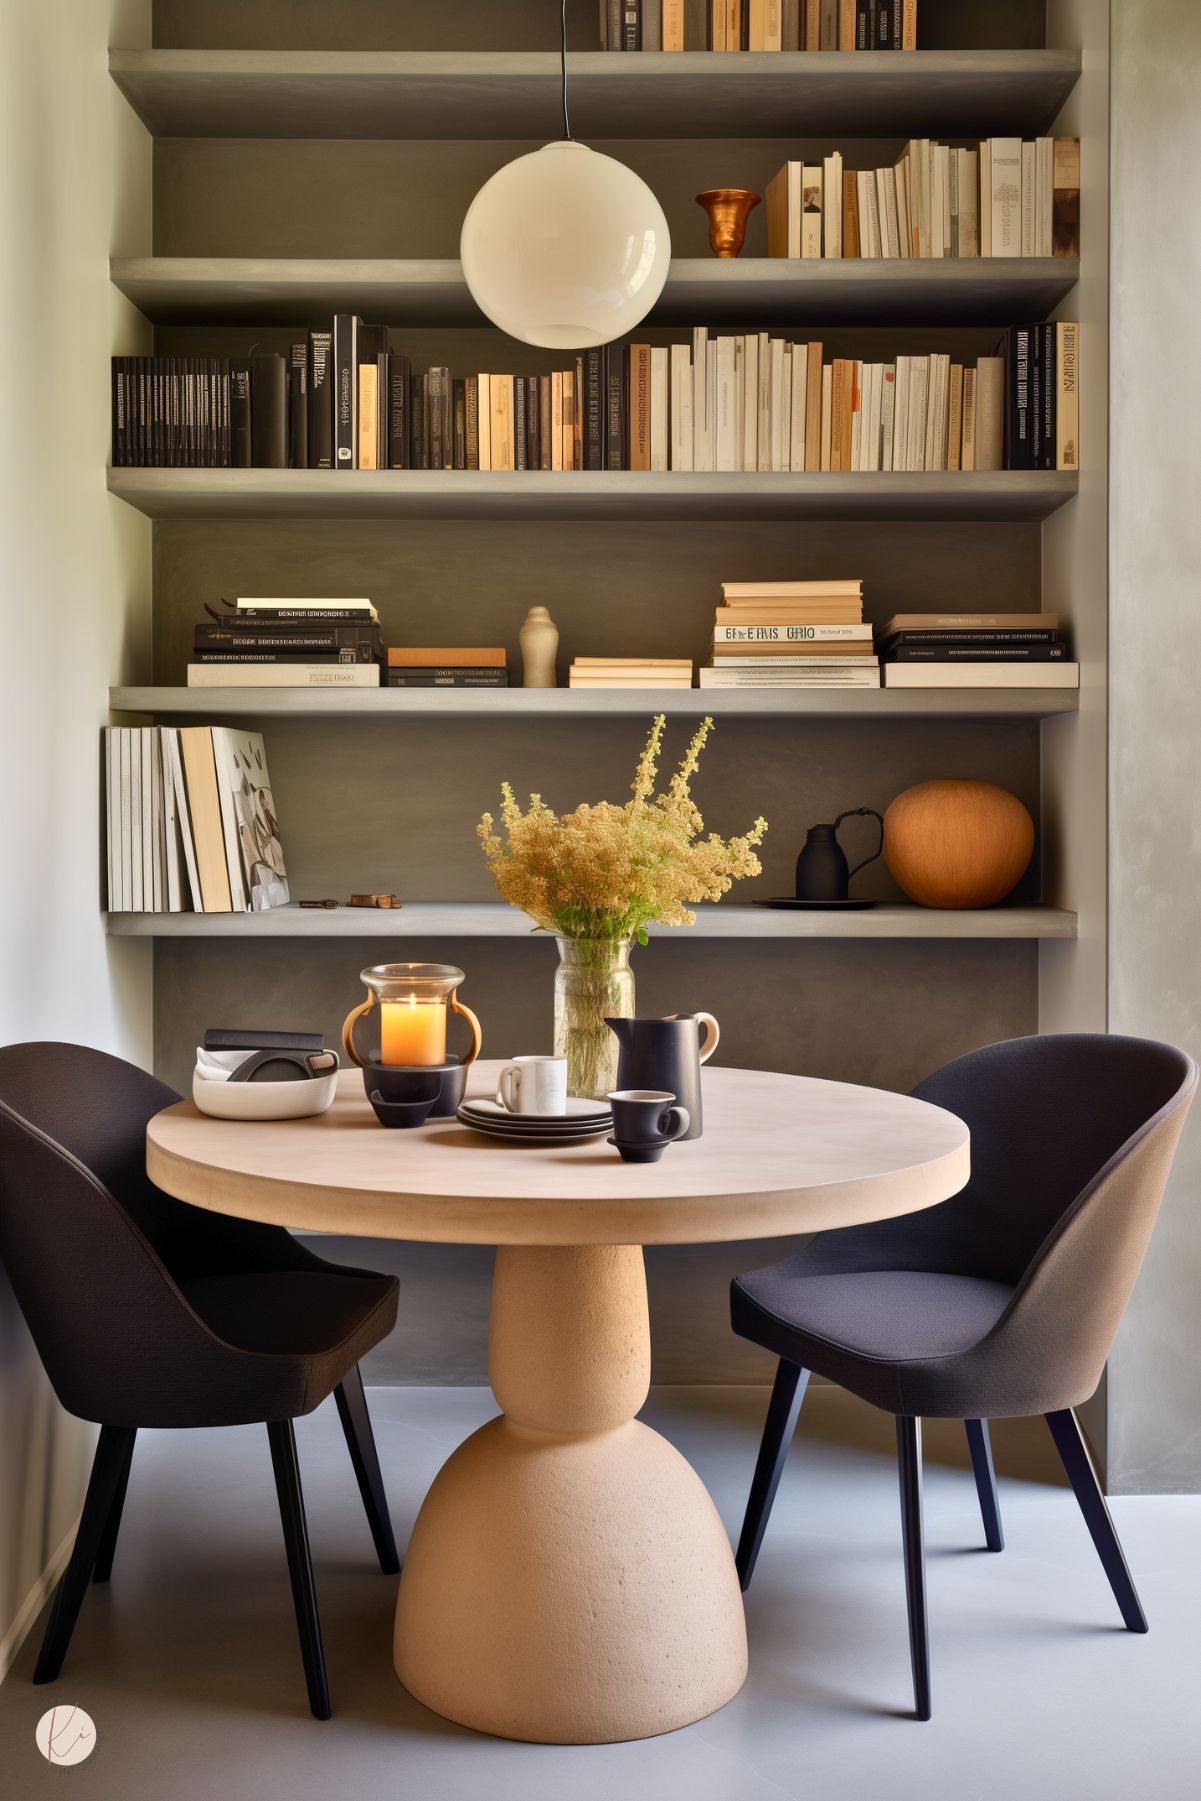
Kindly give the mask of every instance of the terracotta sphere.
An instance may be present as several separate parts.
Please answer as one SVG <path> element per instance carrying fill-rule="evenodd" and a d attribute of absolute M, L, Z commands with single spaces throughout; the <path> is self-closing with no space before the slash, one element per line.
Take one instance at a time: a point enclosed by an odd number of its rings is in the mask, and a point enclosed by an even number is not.
<path fill-rule="evenodd" d="M 920 905 L 954 910 L 993 906 L 1010 893 L 1029 866 L 1034 846 L 1034 825 L 1029 811 L 1014 795 L 993 784 L 964 778 L 923 782 L 903 792 L 889 805 L 884 818 L 884 855 L 891 874 L 907 895 Z"/>

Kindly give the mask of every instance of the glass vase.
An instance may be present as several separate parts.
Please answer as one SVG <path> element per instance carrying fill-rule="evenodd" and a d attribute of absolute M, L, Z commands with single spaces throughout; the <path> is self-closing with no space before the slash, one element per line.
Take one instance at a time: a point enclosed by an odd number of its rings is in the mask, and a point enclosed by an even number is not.
<path fill-rule="evenodd" d="M 619 1043 L 605 1022 L 607 1017 L 634 1017 L 634 976 L 629 964 L 630 940 L 555 938 L 560 958 L 554 985 L 554 1053 L 567 1058 L 567 1088 L 570 1095 L 602 1100 L 616 1085 Z"/>

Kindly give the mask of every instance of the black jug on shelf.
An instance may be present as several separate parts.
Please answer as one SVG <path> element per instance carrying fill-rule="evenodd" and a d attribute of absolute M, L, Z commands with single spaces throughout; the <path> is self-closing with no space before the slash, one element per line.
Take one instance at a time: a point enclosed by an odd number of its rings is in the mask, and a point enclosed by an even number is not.
<path fill-rule="evenodd" d="M 846 902 L 849 898 L 849 881 L 853 875 L 879 857 L 883 847 L 884 828 L 882 816 L 870 807 L 844 811 L 831 823 L 816 824 L 810 827 L 796 864 L 795 893 L 797 900 L 820 905 Z M 880 840 L 875 852 L 851 868 L 837 838 L 837 830 L 845 819 L 860 816 L 876 818 L 880 828 Z"/>

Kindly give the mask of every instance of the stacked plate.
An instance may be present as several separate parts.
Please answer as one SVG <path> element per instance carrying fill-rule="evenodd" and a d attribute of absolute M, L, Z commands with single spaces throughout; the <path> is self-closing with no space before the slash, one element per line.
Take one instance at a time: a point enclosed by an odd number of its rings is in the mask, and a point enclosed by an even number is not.
<path fill-rule="evenodd" d="M 613 1130 L 612 1111 L 606 1103 L 578 1097 L 568 1097 L 564 1114 L 551 1115 L 519 1114 L 511 1112 L 496 1100 L 484 1098 L 467 1099 L 459 1107 L 457 1116 L 460 1122 L 485 1135 L 509 1141 L 530 1144 L 558 1145 L 608 1135 Z"/>

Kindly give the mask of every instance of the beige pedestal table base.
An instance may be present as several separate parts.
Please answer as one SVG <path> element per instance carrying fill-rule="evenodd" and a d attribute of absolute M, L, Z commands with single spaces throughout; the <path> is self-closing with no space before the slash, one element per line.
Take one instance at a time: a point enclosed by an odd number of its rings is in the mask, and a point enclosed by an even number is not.
<path fill-rule="evenodd" d="M 645 1279 L 640 1246 L 500 1248 L 495 1272 L 490 1347 L 491 1385 L 505 1413 L 471 1436 L 442 1468 L 419 1514 L 405 1557 L 396 1617 L 395 1662 L 401 1680 L 416 1697 L 442 1715 L 494 1735 L 553 1743 L 595 1743 L 660 1734 L 700 1718 L 729 1701 L 744 1682 L 748 1661 L 741 1595 L 726 1530 L 698 1476 L 667 1440 L 633 1418 L 648 1394 L 650 1358 Z"/>
<path fill-rule="evenodd" d="M 746 1674 L 746 1635 L 730 1544 L 708 1495 L 682 1456 L 634 1418 L 648 1391 L 650 1341 L 641 1246 L 767 1237 L 859 1223 L 925 1208 L 956 1193 L 969 1176 L 968 1129 L 947 1112 L 907 1097 L 806 1078 L 706 1067 L 704 1135 L 651 1166 L 627 1165 L 598 1143 L 536 1148 L 490 1143 L 451 1121 L 400 1134 L 379 1129 L 356 1071 L 342 1071 L 331 1111 L 313 1120 L 255 1124 L 206 1119 L 188 1102 L 163 1111 L 147 1127 L 147 1170 L 159 1187 L 191 1204 L 305 1231 L 498 1246 L 491 1331 L 491 1379 L 502 1413 L 453 1454 L 431 1488 L 412 1533 L 399 1589 L 395 1669 L 412 1694 L 444 1716 L 495 1735 L 549 1742 L 600 1742 L 651 1736 L 705 1716 L 736 1694 Z M 494 1093 L 500 1064 L 477 1062 L 468 1081 L 472 1094 Z"/>

